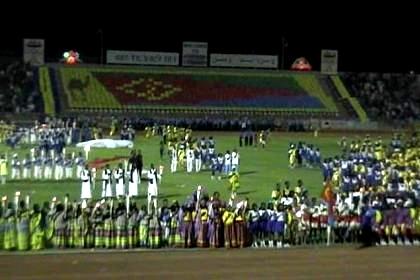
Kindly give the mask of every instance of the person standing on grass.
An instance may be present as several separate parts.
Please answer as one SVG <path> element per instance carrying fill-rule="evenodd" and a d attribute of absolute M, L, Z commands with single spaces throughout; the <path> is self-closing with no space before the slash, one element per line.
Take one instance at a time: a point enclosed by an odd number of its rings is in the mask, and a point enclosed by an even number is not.
<path fill-rule="evenodd" d="M 32 162 L 29 154 L 27 154 L 25 159 L 22 161 L 23 171 L 23 179 L 26 179 L 31 178 L 31 174 Z"/>
<path fill-rule="evenodd" d="M 232 171 L 233 169 L 236 170 L 238 172 L 239 172 L 239 168 L 240 158 L 239 151 L 238 153 L 237 149 L 233 149 L 232 154 L 231 152 L 231 156 L 232 160 L 231 159 L 232 167 Z"/>
<path fill-rule="evenodd" d="M 8 173 L 8 169 L 7 171 L 8 166 L 7 165 L 7 161 L 4 155 L 1 155 L 0 160 L 0 181 L 2 185 L 6 184 L 6 180 Z"/>
<path fill-rule="evenodd" d="M 45 244 L 44 243 L 44 230 L 42 226 L 42 222 L 43 216 L 39 205 L 38 204 L 34 204 L 30 219 L 30 245 L 32 250 L 39 250 L 44 249 Z"/>
<path fill-rule="evenodd" d="M 186 153 L 187 159 L 187 173 L 191 173 L 193 171 L 194 155 L 194 151 L 192 149 L 188 148 Z"/>
<path fill-rule="evenodd" d="M 65 173 L 65 178 L 68 179 L 72 178 L 73 176 L 73 160 L 71 156 L 71 154 L 67 154 L 66 158 L 64 159 Z"/>
<path fill-rule="evenodd" d="M 112 172 L 108 163 L 106 165 L 103 171 L 102 172 L 102 192 L 101 197 L 104 198 L 112 198 Z"/>
<path fill-rule="evenodd" d="M 148 198 L 147 196 L 148 202 L 148 213 L 152 213 L 153 208 L 156 212 L 157 210 L 157 206 L 158 186 L 158 180 L 159 182 L 161 176 L 158 173 L 153 164 L 152 163 L 148 172 L 148 181 L 149 179 L 148 188 Z"/>
<path fill-rule="evenodd" d="M 171 152 L 171 173 L 175 173 L 177 171 L 178 157 L 178 153 L 175 147 L 172 147 Z"/>
<path fill-rule="evenodd" d="M 29 226 L 30 214 L 28 209 L 26 208 L 25 201 L 21 200 L 19 204 L 19 207 L 17 215 L 17 247 L 19 251 L 25 251 L 29 249 Z"/>
<path fill-rule="evenodd" d="M 121 197 L 125 195 L 125 174 L 122 163 L 119 163 L 118 167 L 119 168 L 115 170 L 114 177 L 116 181 L 116 197 Z"/>
<path fill-rule="evenodd" d="M 201 151 L 199 147 L 198 146 L 194 148 L 194 159 L 195 171 L 197 172 L 201 171 L 202 164 Z"/>
<path fill-rule="evenodd" d="M 75 160 L 76 168 L 76 177 L 79 178 L 83 169 L 85 165 L 85 160 L 81 152 L 79 152 L 79 153 Z"/>
<path fill-rule="evenodd" d="M 164 150 L 164 142 L 162 141 L 160 141 L 160 149 L 159 147 L 160 160 L 163 160 Z"/>
<path fill-rule="evenodd" d="M 88 165 L 85 165 L 85 167 L 81 174 L 80 178 L 82 182 L 81 191 L 81 199 L 83 200 L 87 200 L 92 198 L 91 189 L 91 183 L 92 181 L 91 174 L 88 168 Z"/>
<path fill-rule="evenodd" d="M 231 154 L 229 150 L 227 150 L 224 156 L 224 172 L 227 176 L 231 171 Z"/>
<path fill-rule="evenodd" d="M 137 197 L 138 195 L 138 188 L 139 178 L 140 174 L 138 173 L 138 169 L 132 166 L 130 171 L 129 172 L 129 178 L 128 189 L 128 193 L 129 197 Z"/>
<path fill-rule="evenodd" d="M 11 179 L 20 179 L 20 173 L 21 163 L 19 159 L 17 154 L 14 154 L 11 162 L 12 170 L 11 175 Z"/>

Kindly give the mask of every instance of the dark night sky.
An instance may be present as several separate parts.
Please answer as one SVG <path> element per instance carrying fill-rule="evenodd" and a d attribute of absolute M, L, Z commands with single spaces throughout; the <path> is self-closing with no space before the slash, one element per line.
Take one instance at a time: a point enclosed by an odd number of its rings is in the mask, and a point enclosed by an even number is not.
<path fill-rule="evenodd" d="M 105 49 L 152 51 L 169 51 L 182 52 L 182 41 L 207 41 L 209 45 L 209 52 L 255 54 L 281 54 L 281 37 L 285 36 L 288 42 L 286 53 L 286 65 L 290 65 L 296 57 L 305 56 L 313 65 L 315 69 L 319 69 L 320 53 L 322 48 L 339 49 L 339 71 L 350 71 L 406 72 L 412 70 L 420 73 L 419 58 L 420 42 L 418 16 L 408 7 L 401 9 L 394 6 L 385 9 L 360 7 L 355 4 L 347 7 L 338 5 L 338 1 L 330 4 L 338 9 L 332 10 L 328 4 L 323 7 L 303 5 L 305 9 L 300 6 L 279 8 L 273 6 L 261 7 L 244 3 L 240 9 L 236 7 L 210 6 L 197 2 L 194 12 L 183 9 L 163 9 L 159 7 L 142 6 L 138 4 L 113 2 L 115 6 L 109 7 L 97 6 L 83 7 L 75 4 L 78 13 L 65 12 L 62 8 L 55 12 L 26 13 L 23 17 L 23 25 L 18 27 L 6 23 L 16 19 L 16 14 L 0 20 L 5 22 L 0 27 L 3 37 L 0 47 L 0 54 L 11 53 L 20 55 L 22 51 L 22 37 L 37 37 L 46 39 L 46 55 L 51 59 L 59 59 L 63 51 L 70 49 L 78 50 L 82 57 L 99 57 L 100 47 L 98 29 L 103 30 Z M 48 19 L 48 23 L 41 23 L 40 17 Z M 209 11 L 207 15 L 202 14 L 203 8 Z"/>

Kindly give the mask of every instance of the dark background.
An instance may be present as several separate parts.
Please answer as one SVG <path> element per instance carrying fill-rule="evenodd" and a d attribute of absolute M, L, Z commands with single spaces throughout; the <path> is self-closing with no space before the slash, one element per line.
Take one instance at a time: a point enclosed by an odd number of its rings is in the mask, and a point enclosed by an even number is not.
<path fill-rule="evenodd" d="M 286 38 L 288 45 L 285 52 L 285 63 L 287 69 L 296 57 L 305 56 L 313 66 L 315 70 L 319 70 L 321 49 L 337 49 L 339 53 L 339 71 L 419 72 L 420 26 L 417 7 L 393 3 L 389 4 L 378 2 L 372 4 L 360 2 L 344 3 L 340 1 L 310 4 L 303 1 L 292 6 L 280 2 L 268 5 L 260 5 L 256 2 L 237 2 L 233 4 L 224 2 L 189 2 L 181 7 L 178 3 L 168 2 L 125 2 L 90 2 L 86 1 L 52 2 L 41 7 L 36 4 L 22 4 L 25 8 L 18 6 L 2 7 L 0 56 L 22 56 L 22 38 L 46 38 L 46 61 L 58 61 L 64 51 L 72 49 L 79 51 L 82 60 L 94 62 L 99 62 L 101 30 L 105 49 L 149 51 L 163 51 L 182 52 L 182 41 L 204 41 L 209 43 L 209 53 L 273 54 L 281 56 L 282 36 Z"/>

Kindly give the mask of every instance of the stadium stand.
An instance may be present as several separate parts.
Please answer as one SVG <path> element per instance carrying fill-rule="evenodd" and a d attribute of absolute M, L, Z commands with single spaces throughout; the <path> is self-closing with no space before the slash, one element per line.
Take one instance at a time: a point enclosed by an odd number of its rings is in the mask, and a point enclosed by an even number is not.
<path fill-rule="evenodd" d="M 42 112 L 43 110 L 42 98 L 36 88 L 36 71 L 34 71 L 30 65 L 17 62 L 1 66 L 0 67 L 0 111 L 3 112 L 17 113 L 32 112 Z"/>
<path fill-rule="evenodd" d="M 287 72 L 247 71 L 209 70 L 198 69 L 193 71 L 180 68 L 116 68 L 58 67 L 53 70 L 57 75 L 58 88 L 68 110 L 99 111 L 107 112 L 152 110 L 159 112 L 205 113 L 209 111 L 227 113 L 233 112 L 238 113 L 285 114 L 317 114 L 321 116 L 336 115 L 338 110 L 334 100 L 327 93 L 321 85 L 316 74 L 307 73 L 301 74 Z"/>
<path fill-rule="evenodd" d="M 377 120 L 381 119 L 386 120 L 400 121 L 420 119 L 420 97 L 418 94 L 420 84 L 418 80 L 418 76 L 410 74 L 390 74 L 368 73 L 342 73 L 342 79 L 345 85 L 349 90 L 352 95 L 358 98 L 367 112 L 370 118 Z"/>

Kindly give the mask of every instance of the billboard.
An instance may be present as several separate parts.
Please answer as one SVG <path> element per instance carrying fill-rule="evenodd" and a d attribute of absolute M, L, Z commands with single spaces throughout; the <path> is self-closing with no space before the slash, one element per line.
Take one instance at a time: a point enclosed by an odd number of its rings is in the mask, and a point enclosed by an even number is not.
<path fill-rule="evenodd" d="M 44 58 L 45 50 L 45 40 L 43 39 L 23 39 L 23 59 L 25 63 L 29 63 L 35 66 L 39 66 L 44 64 L 45 62 Z"/>
<path fill-rule="evenodd" d="M 179 53 L 159 52 L 143 52 L 131 51 L 111 50 L 107 50 L 106 57 L 106 62 L 110 64 L 118 64 L 141 65 L 152 65 L 175 66 L 179 65 Z"/>
<path fill-rule="evenodd" d="M 274 68 L 274 69 L 278 68 L 278 56 L 264 55 L 253 55 L 231 54 L 210 54 L 210 66 L 215 67 L 237 67 L 242 68 L 240 67 L 247 68 Z"/>
<path fill-rule="evenodd" d="M 183 42 L 183 50 L 182 65 L 184 66 L 188 66 L 207 67 L 208 47 L 208 43 L 206 42 Z"/>
<path fill-rule="evenodd" d="M 322 50 L 321 53 L 321 73 L 324 74 L 337 74 L 338 70 L 338 51 L 336 50 Z"/>

